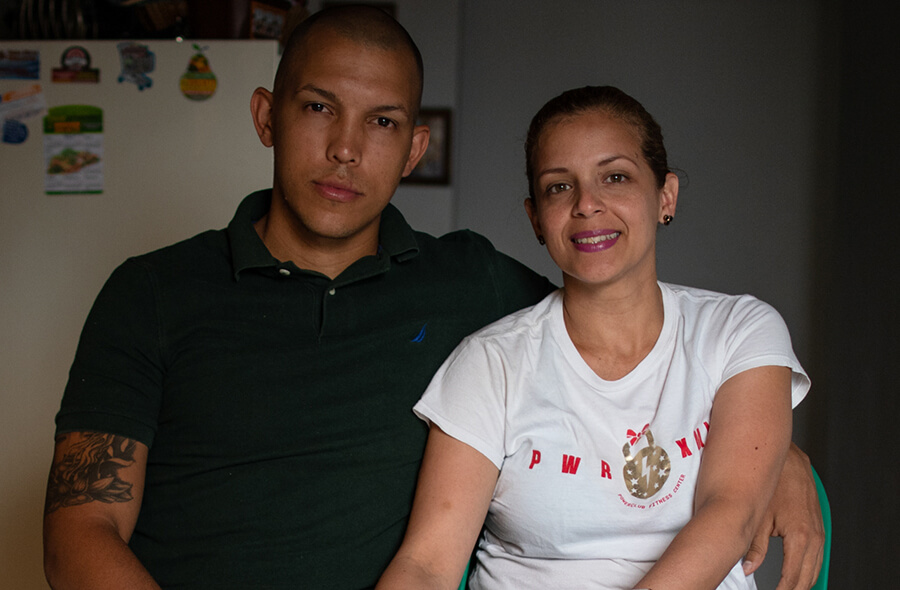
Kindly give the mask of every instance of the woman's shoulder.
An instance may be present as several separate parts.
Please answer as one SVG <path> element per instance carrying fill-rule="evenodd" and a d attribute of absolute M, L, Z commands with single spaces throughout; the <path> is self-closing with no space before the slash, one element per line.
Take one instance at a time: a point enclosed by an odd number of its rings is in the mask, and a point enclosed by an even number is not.
<path fill-rule="evenodd" d="M 475 332 L 465 339 L 469 341 L 479 341 L 483 343 L 508 341 L 532 337 L 536 334 L 548 328 L 555 314 L 561 312 L 561 290 L 555 290 L 535 305 L 516 311 L 493 322 Z"/>
<path fill-rule="evenodd" d="M 660 283 L 660 287 L 664 295 L 664 304 L 687 322 L 692 323 L 706 324 L 710 322 L 721 323 L 736 322 L 740 323 L 752 317 L 767 316 L 780 316 L 772 306 L 750 294 L 728 294 L 695 287 Z"/>

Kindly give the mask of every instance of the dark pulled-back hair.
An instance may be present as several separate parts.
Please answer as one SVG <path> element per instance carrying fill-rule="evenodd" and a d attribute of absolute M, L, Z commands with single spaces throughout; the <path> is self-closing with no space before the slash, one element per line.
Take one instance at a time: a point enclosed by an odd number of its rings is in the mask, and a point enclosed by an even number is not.
<path fill-rule="evenodd" d="M 670 172 L 667 161 L 667 155 L 660 126 L 639 102 L 618 88 L 610 86 L 587 86 L 569 90 L 547 102 L 532 119 L 525 142 L 526 168 L 530 196 L 534 200 L 534 157 L 536 148 L 542 134 L 548 124 L 562 118 L 573 116 L 592 111 L 598 111 L 623 121 L 633 127 L 640 137 L 642 154 L 650 167 L 660 188 L 665 184 L 666 175 Z"/>
<path fill-rule="evenodd" d="M 347 4 L 331 6 L 314 13 L 299 23 L 291 33 L 285 45 L 280 63 L 276 73 L 273 92 L 278 93 L 285 83 L 285 77 L 291 63 L 295 60 L 307 37 L 317 30 L 331 30 L 339 35 L 362 45 L 390 51 L 408 51 L 416 63 L 417 99 L 416 108 L 421 100 L 424 74 L 424 68 L 421 53 L 406 29 L 384 10 L 372 6 Z"/>

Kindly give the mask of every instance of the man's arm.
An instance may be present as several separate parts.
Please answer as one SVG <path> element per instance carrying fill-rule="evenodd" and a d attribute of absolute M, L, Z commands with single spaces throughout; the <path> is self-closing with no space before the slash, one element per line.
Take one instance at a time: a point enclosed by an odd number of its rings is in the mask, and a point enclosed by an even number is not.
<path fill-rule="evenodd" d="M 146 445 L 121 436 L 94 432 L 76 432 L 60 435 L 56 441 L 54 458 L 49 477 L 44 518 L 44 569 L 48 581 L 54 590 L 83 589 L 99 590 L 128 588 L 134 590 L 155 589 L 159 587 L 129 548 L 127 543 L 135 527 L 141 503 L 148 451 Z"/>
<path fill-rule="evenodd" d="M 757 531 L 744 561 L 744 569 L 747 574 L 754 571 L 760 566 L 766 554 L 770 536 L 783 536 L 784 556 L 781 577 L 776 590 L 809 589 L 815 582 L 822 564 L 825 534 L 815 483 L 811 472 L 809 458 L 798 448 L 792 444 L 774 494 L 762 524 Z"/>

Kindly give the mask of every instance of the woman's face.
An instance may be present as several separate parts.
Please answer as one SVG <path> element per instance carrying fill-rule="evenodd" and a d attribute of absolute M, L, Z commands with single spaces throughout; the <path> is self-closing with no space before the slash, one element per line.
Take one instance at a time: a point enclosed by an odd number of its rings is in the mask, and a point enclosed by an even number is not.
<path fill-rule="evenodd" d="M 666 214 L 674 216 L 679 181 L 674 174 L 668 174 L 663 187 L 659 189 L 654 175 L 642 154 L 640 136 L 632 126 L 601 111 L 589 111 L 577 115 L 561 117 L 549 123 L 541 134 L 534 153 L 534 201 L 526 199 L 526 209 L 536 234 L 544 237 L 550 255 L 563 272 L 567 287 L 573 280 L 588 284 L 607 285 L 629 280 L 656 281 L 655 258 L 655 240 L 657 225 Z"/>

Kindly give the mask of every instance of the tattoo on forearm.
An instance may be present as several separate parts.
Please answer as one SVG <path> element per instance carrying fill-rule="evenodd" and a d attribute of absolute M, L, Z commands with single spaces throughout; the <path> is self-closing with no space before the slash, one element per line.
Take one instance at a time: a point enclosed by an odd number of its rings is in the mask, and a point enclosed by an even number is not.
<path fill-rule="evenodd" d="M 118 471 L 134 463 L 136 443 L 132 440 L 121 436 L 99 433 L 82 433 L 83 438 L 73 445 L 58 463 L 53 465 L 49 478 L 45 510 L 46 515 L 59 508 L 78 505 L 96 501 L 107 503 L 129 501 L 133 499 L 131 491 L 132 484 L 119 478 Z"/>

